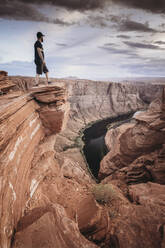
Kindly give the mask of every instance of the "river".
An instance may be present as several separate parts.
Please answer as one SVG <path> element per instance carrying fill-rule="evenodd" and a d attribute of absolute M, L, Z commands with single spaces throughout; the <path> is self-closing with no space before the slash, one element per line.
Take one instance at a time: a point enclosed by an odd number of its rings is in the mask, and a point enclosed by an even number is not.
<path fill-rule="evenodd" d="M 121 115 L 117 117 L 113 117 L 102 120 L 97 122 L 93 124 L 89 127 L 84 130 L 83 134 L 82 139 L 84 143 L 83 152 L 84 154 L 90 170 L 94 177 L 95 177 L 97 180 L 100 167 L 100 163 L 103 158 L 108 152 L 108 150 L 105 143 L 105 136 L 107 132 L 108 126 L 112 125 L 112 124 L 116 126 L 122 124 L 122 123 L 130 121 L 134 113 L 135 112 L 131 112 L 131 113 Z"/>

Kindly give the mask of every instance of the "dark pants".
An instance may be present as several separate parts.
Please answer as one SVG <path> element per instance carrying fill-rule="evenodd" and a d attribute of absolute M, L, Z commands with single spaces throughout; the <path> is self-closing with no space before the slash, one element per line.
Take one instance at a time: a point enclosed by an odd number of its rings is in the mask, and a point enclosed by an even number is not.
<path fill-rule="evenodd" d="M 42 73 L 46 73 L 49 72 L 49 71 L 45 64 L 42 63 L 42 61 L 36 61 L 35 59 L 36 69 L 36 73 L 40 75 L 42 75 Z"/>

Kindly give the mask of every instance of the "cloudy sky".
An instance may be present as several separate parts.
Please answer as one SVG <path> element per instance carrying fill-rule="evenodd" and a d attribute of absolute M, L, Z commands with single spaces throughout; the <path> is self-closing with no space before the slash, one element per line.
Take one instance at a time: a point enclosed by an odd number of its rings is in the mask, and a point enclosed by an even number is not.
<path fill-rule="evenodd" d="M 165 0 L 159 0 L 82 0 L 16 0 L 0 0 L 0 69 L 8 71 L 10 75 L 22 75 L 35 76 L 34 53 L 34 43 L 36 39 L 36 34 L 39 30 L 46 35 L 44 41 L 44 47 L 47 65 L 49 69 L 51 77 L 61 77 L 76 76 L 81 78 L 98 79 L 106 79 L 114 77 L 158 76 L 165 76 Z"/>

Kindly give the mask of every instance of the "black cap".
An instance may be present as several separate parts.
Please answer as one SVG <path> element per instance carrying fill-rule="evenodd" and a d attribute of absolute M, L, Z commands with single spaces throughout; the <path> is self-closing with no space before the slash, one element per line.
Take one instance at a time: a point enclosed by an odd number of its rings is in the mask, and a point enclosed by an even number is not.
<path fill-rule="evenodd" d="M 46 36 L 44 35 L 40 32 L 37 33 L 37 38 L 41 38 L 42 36 Z"/>

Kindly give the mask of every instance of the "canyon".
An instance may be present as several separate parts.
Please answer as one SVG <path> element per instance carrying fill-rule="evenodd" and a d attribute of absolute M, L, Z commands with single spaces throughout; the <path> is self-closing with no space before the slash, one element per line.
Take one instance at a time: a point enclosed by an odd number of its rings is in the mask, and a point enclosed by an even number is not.
<path fill-rule="evenodd" d="M 165 170 L 164 160 L 165 156 L 165 99 L 162 85 L 123 83 L 99 82 L 87 80 L 76 80 L 52 79 L 52 84 L 45 86 L 44 81 L 37 87 L 33 87 L 34 78 L 26 77 L 9 77 L 6 72 L 0 72 L 0 79 L 0 176 L 0 248 L 7 248 L 53 248 L 86 247 L 123 248 L 148 248 L 165 247 L 165 218 L 164 214 Z M 89 168 L 83 150 L 84 145 L 83 141 L 84 133 L 92 128 L 87 137 L 99 137 L 99 128 L 92 129 L 100 121 L 105 121 L 111 118 L 117 118 L 131 113 L 135 113 L 131 119 L 127 122 L 109 126 L 106 132 L 105 141 L 107 149 L 106 154 L 103 158 L 98 169 L 98 178 L 96 179 Z"/>

